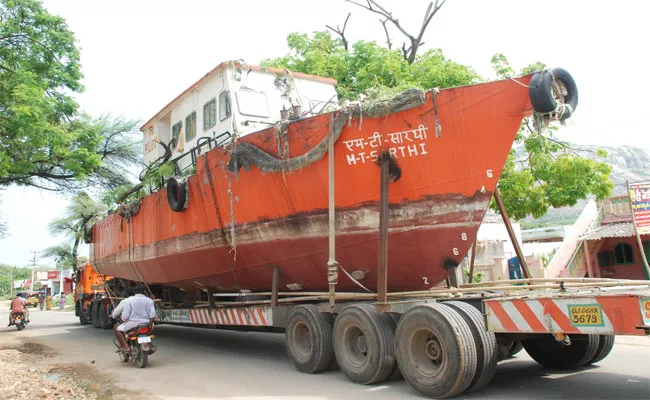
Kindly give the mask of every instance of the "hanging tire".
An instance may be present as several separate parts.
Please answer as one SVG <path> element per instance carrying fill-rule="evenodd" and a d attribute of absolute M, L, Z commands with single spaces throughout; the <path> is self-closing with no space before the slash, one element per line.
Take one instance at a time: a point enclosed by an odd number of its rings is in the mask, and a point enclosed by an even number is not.
<path fill-rule="evenodd" d="M 559 342 L 550 334 L 546 334 L 534 339 L 524 341 L 523 345 L 528 354 L 538 363 L 548 368 L 566 370 L 573 370 L 589 364 L 595 357 L 599 344 L 599 335 L 574 335 L 570 336 L 571 344 L 567 346 Z"/>
<path fill-rule="evenodd" d="M 294 365 L 299 371 L 307 373 L 314 373 L 321 372 L 329 368 L 332 364 L 334 360 L 334 355 L 332 343 L 332 326 L 330 316 L 320 313 L 317 306 L 313 305 L 302 305 L 293 308 L 290 312 L 286 328 L 285 337 L 287 352 Z"/>
<path fill-rule="evenodd" d="M 174 177 L 170 177 L 167 182 L 166 190 L 168 202 L 171 209 L 176 212 L 180 212 L 185 210 L 189 204 L 189 194 L 186 183 Z"/>
<path fill-rule="evenodd" d="M 394 343 L 394 336 L 395 326 L 391 317 L 387 314 L 377 312 L 375 306 L 370 304 L 346 306 L 336 318 L 333 330 L 333 341 L 334 353 L 339 367 L 350 380 L 363 384 L 373 384 L 385 381 L 394 373 L 396 366 Z"/>
<path fill-rule="evenodd" d="M 498 356 L 496 336 L 485 328 L 481 312 L 477 309 L 469 304 L 463 302 L 451 301 L 442 304 L 452 308 L 462 317 L 469 327 L 472 333 L 474 341 L 476 345 L 477 355 L 476 373 L 470 385 L 467 390 L 471 391 L 480 389 L 486 386 L 493 378 L 496 372 Z"/>
<path fill-rule="evenodd" d="M 400 319 L 395 334 L 396 346 L 396 355 L 400 370 L 404 378 L 415 390 L 424 395 L 435 398 L 445 398 L 460 394 L 468 388 L 474 378 L 477 358 L 476 347 L 470 328 L 458 314 L 448 307 L 438 304 L 427 304 L 411 308 Z"/>
<path fill-rule="evenodd" d="M 606 358 L 612 350 L 615 342 L 615 335 L 599 335 L 599 342 L 598 347 L 596 353 L 594 357 L 588 364 L 594 364 L 599 362 Z"/>
<path fill-rule="evenodd" d="M 562 103 L 569 106 L 564 108 L 560 117 L 561 120 L 568 119 L 577 107 L 578 101 L 578 93 L 576 84 L 572 76 L 565 70 L 561 68 L 556 68 L 552 70 L 545 70 L 534 74 L 530 81 L 529 96 L 534 110 L 540 113 L 549 113 L 556 110 L 558 103 L 556 97 L 561 95 L 563 99 Z M 562 88 L 566 90 L 566 93 L 558 94 L 554 94 L 553 89 L 553 84 L 554 80 L 558 82 Z"/>

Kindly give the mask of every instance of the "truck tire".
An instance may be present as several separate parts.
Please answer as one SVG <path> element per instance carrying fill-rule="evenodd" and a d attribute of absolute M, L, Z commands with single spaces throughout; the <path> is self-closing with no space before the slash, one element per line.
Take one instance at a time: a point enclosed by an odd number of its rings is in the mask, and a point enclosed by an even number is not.
<path fill-rule="evenodd" d="M 565 70 L 561 68 L 556 68 L 551 71 L 547 70 L 535 73 L 531 79 L 529 90 L 529 96 L 534 110 L 540 113 L 549 113 L 554 111 L 558 105 L 553 92 L 553 82 L 558 81 L 563 85 L 567 92 L 563 99 L 564 104 L 568 105 L 570 108 L 564 110 L 561 119 L 568 119 L 578 106 L 578 95 L 577 86 L 572 76 Z"/>
<path fill-rule="evenodd" d="M 101 328 L 106 330 L 111 328 L 111 325 L 109 321 L 109 317 L 107 309 L 107 306 L 104 301 L 101 301 L 97 303 L 98 311 L 98 322 Z"/>
<path fill-rule="evenodd" d="M 332 325 L 331 320 L 328 315 L 320 313 L 316 305 L 300 305 L 291 310 L 287 323 L 285 337 L 287 352 L 294 365 L 299 371 L 307 373 L 314 373 L 321 372 L 329 368 L 333 364 L 334 356 L 332 341 Z"/>
<path fill-rule="evenodd" d="M 168 203 L 172 211 L 178 212 L 182 212 L 188 207 L 189 203 L 189 193 L 187 183 L 180 178 L 170 177 L 168 179 L 166 188 L 167 194 Z"/>
<path fill-rule="evenodd" d="M 92 323 L 93 327 L 99 329 L 101 326 L 101 322 L 100 322 L 98 302 L 97 301 L 93 301 L 91 307 Z"/>
<path fill-rule="evenodd" d="M 486 386 L 493 378 L 496 373 L 496 369 L 498 358 L 497 343 L 495 334 L 486 330 L 481 312 L 471 305 L 463 302 L 453 301 L 449 301 L 442 304 L 450 307 L 460 314 L 471 330 L 476 347 L 477 353 L 477 362 L 475 375 L 470 385 L 467 390 L 471 391 L 480 389 Z"/>
<path fill-rule="evenodd" d="M 389 315 L 377 313 L 375 305 L 365 304 L 347 306 L 337 316 L 334 324 L 333 333 L 334 354 L 340 368 L 349 379 L 355 382 L 368 385 L 385 381 L 392 375 L 396 367 L 394 340 L 395 325 Z"/>
<path fill-rule="evenodd" d="M 83 303 L 81 301 L 77 303 L 79 321 L 81 325 L 87 325 L 89 322 L 87 318 L 87 314 L 83 307 Z"/>
<path fill-rule="evenodd" d="M 523 345 L 521 341 L 513 341 L 510 347 L 509 354 L 509 358 L 512 357 L 517 354 L 522 350 L 523 350 Z"/>
<path fill-rule="evenodd" d="M 466 390 L 472 382 L 476 371 L 477 356 L 475 343 L 469 327 L 461 317 L 449 307 L 438 304 L 426 304 L 411 308 L 400 318 L 395 334 L 397 359 L 401 373 L 410 386 L 423 395 L 435 398 L 443 398 L 455 396 Z"/>
<path fill-rule="evenodd" d="M 585 366 L 595 359 L 599 344 L 599 335 L 574 335 L 570 336 L 571 344 L 567 346 L 559 342 L 550 334 L 546 334 L 534 339 L 523 341 L 523 345 L 528 354 L 537 362 L 543 366 L 551 369 L 572 370 Z"/>
<path fill-rule="evenodd" d="M 609 354 L 613 348 L 615 340 L 615 335 L 600 335 L 599 340 L 598 348 L 594 357 L 588 364 L 594 364 L 599 362 L 606 358 Z"/>

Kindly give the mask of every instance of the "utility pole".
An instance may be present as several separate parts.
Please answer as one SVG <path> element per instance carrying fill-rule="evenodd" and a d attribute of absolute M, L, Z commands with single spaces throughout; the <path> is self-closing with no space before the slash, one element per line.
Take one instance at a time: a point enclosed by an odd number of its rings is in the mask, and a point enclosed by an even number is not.
<path fill-rule="evenodd" d="M 32 272 L 31 284 L 30 291 L 33 291 L 34 287 L 35 274 L 36 262 L 38 260 L 37 255 L 40 252 L 36 251 L 33 251 L 33 250 L 29 252 L 32 253 L 32 258 L 31 262 Z"/>

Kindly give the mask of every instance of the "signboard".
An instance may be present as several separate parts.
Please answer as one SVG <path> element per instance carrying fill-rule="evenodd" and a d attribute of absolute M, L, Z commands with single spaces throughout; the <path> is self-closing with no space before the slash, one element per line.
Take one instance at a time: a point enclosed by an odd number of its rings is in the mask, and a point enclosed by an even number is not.
<path fill-rule="evenodd" d="M 514 280 L 523 279 L 523 275 L 519 259 L 517 257 L 513 257 L 508 260 L 509 279 Z"/>
<path fill-rule="evenodd" d="M 46 271 L 39 271 L 35 273 L 35 280 L 47 280 L 48 278 L 48 272 Z"/>
<path fill-rule="evenodd" d="M 637 230 L 640 235 L 650 234 L 650 183 L 639 183 L 635 184 L 630 184 L 630 197 L 632 201 L 632 207 L 636 223 Z"/>
<path fill-rule="evenodd" d="M 59 272 L 58 270 L 55 270 L 51 271 L 47 271 L 47 279 L 50 280 L 58 280 L 59 278 Z"/>

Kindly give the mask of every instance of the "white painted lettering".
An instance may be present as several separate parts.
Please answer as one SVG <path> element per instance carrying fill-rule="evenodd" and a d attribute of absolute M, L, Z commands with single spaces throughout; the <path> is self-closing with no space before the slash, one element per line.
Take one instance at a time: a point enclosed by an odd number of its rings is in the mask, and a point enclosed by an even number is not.
<path fill-rule="evenodd" d="M 367 138 L 369 139 L 369 143 L 368 141 L 370 147 L 375 148 L 381 146 L 382 140 L 382 135 L 378 132 L 374 132 L 374 133 L 371 137 Z"/>
<path fill-rule="evenodd" d="M 421 151 L 420 150 L 420 155 L 425 155 L 429 153 L 426 150 L 426 143 L 419 143 L 420 147 Z"/>
<path fill-rule="evenodd" d="M 397 158 L 397 149 L 395 148 L 390 148 L 389 151 L 390 155 L 393 157 Z"/>
<path fill-rule="evenodd" d="M 398 147 L 399 151 L 400 149 L 401 155 L 403 158 L 406 157 L 404 150 L 406 148 L 403 146 Z"/>
<path fill-rule="evenodd" d="M 361 161 L 365 164 L 366 158 L 365 154 L 367 153 L 363 152 L 360 152 L 362 153 L 358 153 L 359 159 Z"/>
<path fill-rule="evenodd" d="M 376 150 L 374 150 L 370 152 L 370 157 L 373 162 L 377 161 L 378 157 L 378 151 Z"/>
<path fill-rule="evenodd" d="M 408 146 L 408 150 L 409 156 L 416 156 L 420 155 L 418 153 L 417 145 L 415 144 Z"/>
<path fill-rule="evenodd" d="M 348 165 L 352 165 L 352 164 L 356 165 L 356 158 L 355 154 L 347 154 L 346 157 Z"/>
<path fill-rule="evenodd" d="M 493 178 L 493 171 L 490 169 L 489 168 L 486 172 L 488 178 Z"/>

